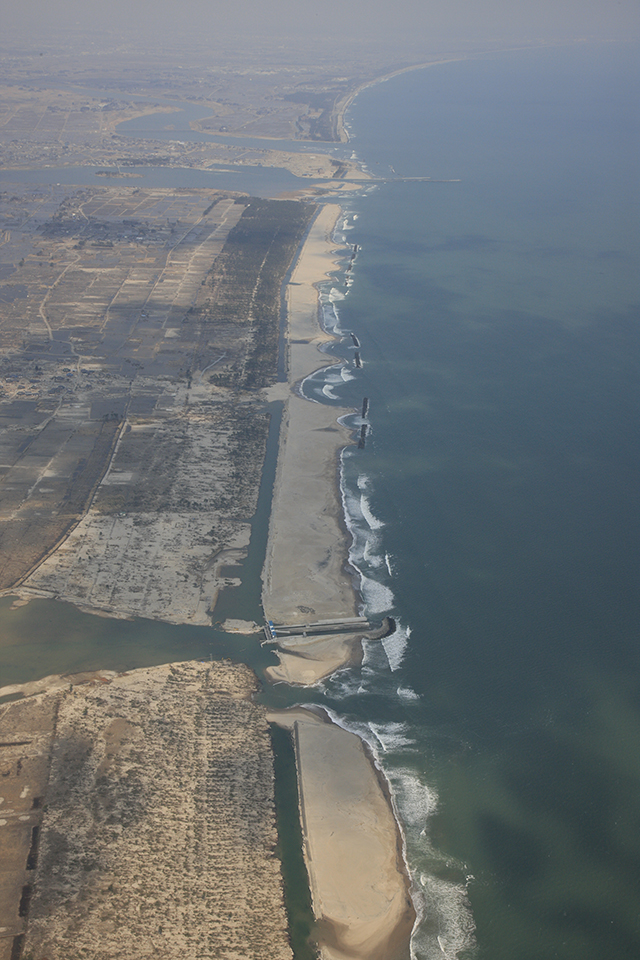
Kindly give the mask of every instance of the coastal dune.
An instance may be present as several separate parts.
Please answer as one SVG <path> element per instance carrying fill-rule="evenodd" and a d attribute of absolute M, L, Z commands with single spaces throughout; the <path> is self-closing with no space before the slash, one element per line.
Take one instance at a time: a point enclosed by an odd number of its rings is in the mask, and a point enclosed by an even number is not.
<path fill-rule="evenodd" d="M 187 661 L 115 675 L 111 673 L 49 679 L 43 692 L 0 707 L 0 738 L 3 742 L 0 841 L 5 843 L 4 884 L 0 884 L 0 956 L 104 960 L 115 957 L 157 957 L 199 960 L 216 957 L 291 960 L 280 863 L 274 853 L 277 841 L 271 744 L 264 708 L 251 702 L 258 686 L 254 673 L 243 664 Z"/>

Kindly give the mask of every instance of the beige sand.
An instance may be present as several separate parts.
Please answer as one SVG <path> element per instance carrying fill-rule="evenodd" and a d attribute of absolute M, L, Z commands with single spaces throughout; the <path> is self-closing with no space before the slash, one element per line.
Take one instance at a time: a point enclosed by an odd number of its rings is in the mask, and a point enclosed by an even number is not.
<path fill-rule="evenodd" d="M 140 669 L 124 675 L 69 677 L 50 677 L 40 685 L 48 690 L 0 708 L 0 740 L 3 744 L 0 814 L 0 958 L 10 960 L 24 932 L 23 957 L 106 960 L 115 957 L 162 957 L 168 960 L 201 960 L 222 956 L 246 960 L 291 960 L 279 859 L 273 855 L 277 839 L 274 808 L 272 752 L 264 708 L 251 702 L 259 684 L 244 664 L 190 662 Z M 27 886 L 33 894 L 26 919 L 19 907 Z M 40 838 L 34 851 L 32 829 L 40 826 Z"/>
<path fill-rule="evenodd" d="M 338 451 L 350 441 L 349 433 L 337 424 L 335 408 L 309 402 L 293 396 L 287 403 L 278 465 L 277 486 L 273 504 L 264 582 L 264 606 L 269 618 L 277 622 L 296 623 L 358 615 L 349 574 L 345 569 L 346 553 L 345 537 L 340 522 L 340 505 L 337 486 Z"/>
<path fill-rule="evenodd" d="M 360 637 L 356 635 L 328 635 L 315 637 L 303 645 L 292 644 L 283 650 L 280 646 L 277 653 L 280 662 L 278 666 L 266 668 L 266 674 L 272 682 L 284 682 L 295 685 L 311 686 L 352 662 L 360 662 L 362 651 Z"/>
<path fill-rule="evenodd" d="M 387 797 L 359 738 L 331 723 L 323 723 L 299 708 L 295 712 L 294 729 L 305 852 L 323 960 L 404 960 L 409 954 L 409 939 L 415 918 L 402 861 L 400 839 Z"/>
<path fill-rule="evenodd" d="M 406 960 L 415 914 L 411 904 L 397 825 L 382 783 L 360 739 L 308 710 L 297 708 L 291 711 L 272 711 L 267 718 L 294 731 L 305 853 L 323 960 Z M 290 391 L 285 406 L 263 582 L 263 603 L 268 619 L 292 624 L 352 616 L 358 611 L 347 562 L 348 550 L 338 486 L 338 451 L 352 440 L 350 434 L 335 421 L 349 411 L 310 402 Z M 326 205 L 315 220 L 288 288 L 288 367 L 290 388 L 328 361 L 317 348 L 330 338 L 319 328 L 316 284 L 332 270 L 336 250 L 329 237 L 341 208 Z M 277 652 L 281 664 L 266 671 L 271 681 L 310 685 L 353 661 L 360 653 L 360 634 L 280 638 Z"/>
<path fill-rule="evenodd" d="M 306 401 L 295 392 L 296 385 L 311 372 L 333 361 L 317 349 L 332 338 L 321 329 L 318 320 L 318 293 L 315 285 L 330 273 L 336 261 L 337 246 L 331 241 L 331 233 L 341 210 L 337 205 L 325 205 L 314 222 L 287 290 L 288 316 L 288 367 L 290 390 L 285 405 L 266 559 L 263 575 L 263 605 L 268 618 L 276 622 L 297 623 L 357 615 L 357 603 L 347 564 L 348 551 L 338 487 L 339 451 L 353 440 L 350 433 L 336 421 L 340 416 L 353 411 Z M 357 638 L 343 636 L 334 638 L 324 637 L 301 648 L 288 642 L 286 652 L 279 652 L 281 667 L 270 670 L 270 679 L 311 684 L 353 660 Z"/>

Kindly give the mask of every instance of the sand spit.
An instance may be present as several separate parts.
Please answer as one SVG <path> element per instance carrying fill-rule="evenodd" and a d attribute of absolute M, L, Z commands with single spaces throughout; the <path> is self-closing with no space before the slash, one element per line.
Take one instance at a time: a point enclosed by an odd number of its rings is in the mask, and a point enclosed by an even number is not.
<path fill-rule="evenodd" d="M 361 740 L 318 714 L 298 707 L 290 711 L 272 711 L 268 719 L 291 730 L 294 737 L 305 853 L 322 960 L 404 960 L 409 954 L 409 942 L 415 917 L 402 852 L 401 839 L 385 786 Z M 330 235 L 341 210 L 336 206 L 325 206 L 314 222 L 288 288 L 288 367 L 291 395 L 286 399 L 263 580 L 263 605 L 269 620 L 293 625 L 357 616 L 357 600 L 347 562 L 348 552 L 338 482 L 338 452 L 353 439 L 336 419 L 351 411 L 306 401 L 295 390 L 303 378 L 328 362 L 318 348 L 330 338 L 319 326 L 317 283 L 332 270 L 337 254 Z M 361 633 L 278 637 L 279 666 L 266 670 L 270 680 L 308 686 L 352 662 L 361 654 Z"/>
<path fill-rule="evenodd" d="M 321 957 L 325 960 L 403 960 L 408 956 L 410 936 L 415 918 L 402 859 L 401 839 L 385 792 L 360 738 L 302 707 L 289 711 L 272 711 L 268 719 L 293 731 L 298 773 L 301 815 L 305 842 L 304 852 L 309 874 L 313 906 L 318 923 Z"/>
<path fill-rule="evenodd" d="M 100 677 L 78 686 L 66 680 L 64 692 L 58 688 L 0 708 L 3 771 L 0 837 L 4 852 L 9 839 L 13 844 L 13 869 L 0 875 L 0 958 L 10 957 L 23 932 L 22 956 L 102 960 L 116 956 L 182 958 L 291 958 L 279 862 L 274 855 L 276 840 L 271 749 L 265 710 L 250 701 L 258 685 L 252 672 L 242 664 L 186 662 L 139 670 L 114 678 Z M 32 828 L 41 822 L 39 841 L 32 846 Z"/>
<path fill-rule="evenodd" d="M 349 664 L 360 662 L 362 655 L 360 635 L 334 635 L 316 636 L 303 645 L 293 641 L 288 649 L 279 647 L 276 652 L 280 662 L 278 666 L 268 667 L 265 672 L 270 681 L 275 683 L 284 682 L 294 685 L 311 686 Z"/>
<path fill-rule="evenodd" d="M 311 403 L 295 393 L 296 385 L 311 372 L 333 361 L 317 348 L 334 339 L 319 327 L 317 282 L 327 276 L 335 265 L 338 248 L 330 238 L 341 209 L 336 205 L 325 205 L 315 219 L 287 289 L 288 324 L 287 329 L 288 376 L 291 389 L 285 405 L 263 583 L 263 604 L 268 619 L 292 624 L 357 615 L 356 599 L 347 565 L 347 552 L 338 482 L 338 452 L 353 440 L 349 431 L 336 421 L 351 410 Z M 357 636 L 316 637 L 314 643 L 277 651 L 282 665 L 270 671 L 270 679 L 310 684 L 352 661 L 359 645 Z"/>

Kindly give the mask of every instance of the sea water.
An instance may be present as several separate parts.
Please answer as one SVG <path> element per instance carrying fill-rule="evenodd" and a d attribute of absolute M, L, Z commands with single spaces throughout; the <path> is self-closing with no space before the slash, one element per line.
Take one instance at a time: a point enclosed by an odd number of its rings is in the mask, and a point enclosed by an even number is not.
<path fill-rule="evenodd" d="M 362 667 L 344 670 L 314 690 L 266 689 L 262 697 L 277 705 L 313 700 L 368 741 L 391 785 L 419 918 L 411 947 L 416 960 L 549 960 L 636 959 L 640 954 L 640 769 L 637 460 L 638 358 L 636 68 L 638 50 L 622 45 L 582 45 L 518 52 L 435 66 L 364 89 L 349 112 L 350 145 L 375 176 L 391 178 L 346 201 L 335 239 L 359 246 L 350 271 L 351 247 L 321 295 L 324 323 L 344 337 L 334 350 L 344 363 L 305 380 L 304 393 L 317 402 L 352 405 L 358 413 L 346 418 L 356 438 L 366 426 L 366 448 L 349 447 L 342 457 L 343 499 L 366 612 L 394 615 L 397 629 L 381 642 L 366 642 Z M 39 600 L 12 612 L 9 598 L 0 601 L 2 683 L 94 667 L 126 668 L 193 657 L 232 656 L 261 669 L 274 658 L 252 638 L 231 637 L 214 630 L 92 617 L 63 604 Z M 223 595 L 217 616 L 256 616 L 273 441 L 242 591 Z M 162 170 L 167 185 L 200 185 L 201 172 Z M 273 191 L 274 183 L 247 184 L 244 173 L 232 175 L 238 189 Z"/>
<path fill-rule="evenodd" d="M 347 202 L 335 238 L 349 244 L 343 264 L 321 291 L 324 322 L 343 338 L 335 350 L 343 364 L 307 378 L 303 390 L 311 400 L 352 406 L 361 413 L 346 419 L 357 437 L 366 425 L 366 448 L 349 447 L 342 456 L 343 496 L 366 613 L 394 616 L 397 629 L 385 641 L 367 643 L 361 669 L 342 672 L 324 684 L 322 701 L 337 721 L 367 738 L 389 780 L 401 822 L 419 922 L 412 941 L 415 958 L 486 958 L 492 960 L 595 960 L 640 957 L 640 647 L 638 635 L 638 238 L 637 47 L 584 44 L 523 51 L 434 66 L 373 85 L 358 96 L 347 117 L 353 149 L 375 177 L 391 178 Z"/>

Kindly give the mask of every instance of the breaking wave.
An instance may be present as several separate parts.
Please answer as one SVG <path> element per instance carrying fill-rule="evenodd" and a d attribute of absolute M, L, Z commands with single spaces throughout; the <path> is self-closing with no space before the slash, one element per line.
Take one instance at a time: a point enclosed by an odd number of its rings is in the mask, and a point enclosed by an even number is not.
<path fill-rule="evenodd" d="M 385 547 L 385 522 L 375 512 L 375 481 L 361 468 L 362 460 L 354 446 L 342 451 L 340 467 L 340 486 L 344 519 L 351 538 L 349 561 L 356 574 L 362 601 L 361 613 L 374 619 L 392 615 L 395 625 L 393 632 L 382 639 L 362 641 L 363 656 L 359 669 L 342 671 L 324 680 L 320 687 L 337 709 L 326 709 L 335 723 L 358 736 L 367 744 L 378 768 L 386 778 L 402 840 L 403 854 L 411 883 L 411 893 L 417 916 L 411 944 L 411 960 L 455 960 L 474 946 L 474 925 L 467 893 L 467 873 L 464 864 L 445 861 L 430 839 L 430 822 L 438 806 L 437 792 L 425 782 L 423 747 L 430 735 L 421 726 L 420 697 L 403 676 L 402 666 L 410 644 L 411 629 L 396 608 L 394 558 Z M 303 395 L 319 402 L 340 402 L 342 384 L 355 378 L 353 368 L 346 359 L 342 364 L 326 367 L 307 377 L 302 386 Z M 345 337 L 338 306 L 345 298 L 333 280 L 320 289 L 320 310 L 324 328 L 335 336 Z M 358 433 L 369 421 L 356 414 L 340 417 L 340 423 Z M 385 701 L 392 704 L 393 721 L 373 705 Z M 342 232 L 351 229 L 348 215 L 344 217 Z M 364 706 L 368 721 L 363 719 L 363 699 L 368 697 L 371 703 Z"/>

